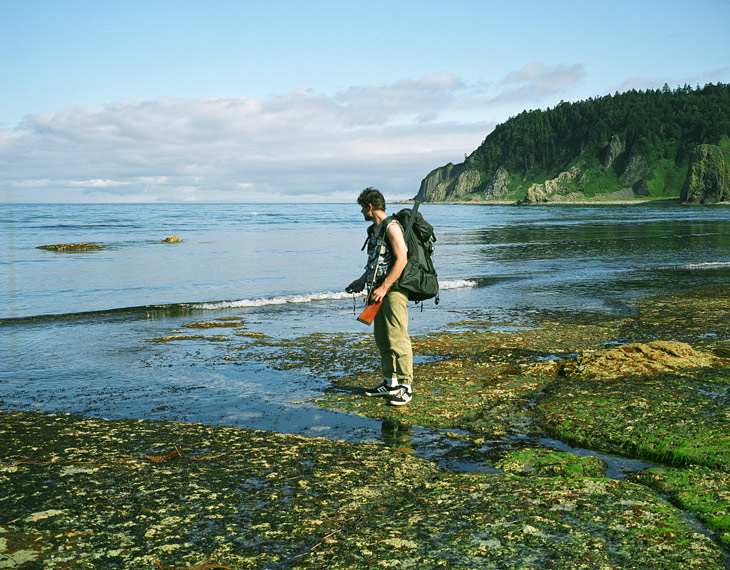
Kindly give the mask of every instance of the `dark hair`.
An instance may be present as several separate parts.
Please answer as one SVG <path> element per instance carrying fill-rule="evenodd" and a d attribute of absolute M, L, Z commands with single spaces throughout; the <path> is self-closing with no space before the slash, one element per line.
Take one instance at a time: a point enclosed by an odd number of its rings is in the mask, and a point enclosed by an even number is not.
<path fill-rule="evenodd" d="M 369 187 L 362 191 L 357 200 L 357 201 L 363 207 L 371 204 L 375 210 L 381 210 L 385 211 L 386 205 L 385 199 L 380 191 L 371 187 Z"/>

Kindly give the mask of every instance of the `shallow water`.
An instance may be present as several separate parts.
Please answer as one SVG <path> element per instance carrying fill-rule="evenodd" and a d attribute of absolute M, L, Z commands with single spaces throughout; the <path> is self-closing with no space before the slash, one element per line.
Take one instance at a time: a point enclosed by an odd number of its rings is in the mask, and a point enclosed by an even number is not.
<path fill-rule="evenodd" d="M 225 363 L 225 342 L 155 343 L 148 341 L 195 321 L 235 318 L 242 320 L 250 331 L 288 340 L 318 332 L 369 332 L 353 318 L 363 301 L 343 293 L 344 286 L 361 273 L 365 255 L 360 251 L 366 227 L 355 205 L 174 205 L 5 205 L 2 214 L 4 247 L 0 265 L 0 362 L 0 406 L 79 413 L 112 418 L 136 418 L 199 422 L 322 436 L 353 441 L 388 439 L 391 428 L 377 421 L 319 409 L 306 401 L 328 387 L 329 379 L 252 362 Z M 424 204 L 420 211 L 435 226 L 438 239 L 435 262 L 443 288 L 439 306 L 430 301 L 409 310 L 412 334 L 457 327 L 459 322 L 475 318 L 506 327 L 535 311 L 550 310 L 619 315 L 632 310 L 629 302 L 639 297 L 724 282 L 730 278 L 730 209 L 669 206 L 439 206 Z M 423 455 L 447 455 L 441 435 L 415 429 L 411 443 Z M 106 246 L 102 250 L 62 253 L 36 249 L 39 244 L 93 242 Z M 181 235 L 182 244 L 163 244 L 161 240 L 171 234 Z"/>

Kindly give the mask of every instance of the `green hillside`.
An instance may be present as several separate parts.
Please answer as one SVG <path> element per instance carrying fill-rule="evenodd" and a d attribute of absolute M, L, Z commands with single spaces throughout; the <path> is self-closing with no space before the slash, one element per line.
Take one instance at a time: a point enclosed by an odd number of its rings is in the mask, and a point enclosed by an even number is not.
<path fill-rule="evenodd" d="M 562 102 L 552 109 L 526 111 L 497 126 L 463 163 L 446 165 L 431 172 L 422 182 L 418 197 L 427 201 L 504 200 L 531 202 L 614 199 L 680 199 L 684 201 L 710 203 L 728 199 L 730 181 L 730 84 L 709 84 L 702 88 L 693 89 L 686 86 L 672 91 L 666 85 L 662 90 L 632 91 L 570 103 Z"/>

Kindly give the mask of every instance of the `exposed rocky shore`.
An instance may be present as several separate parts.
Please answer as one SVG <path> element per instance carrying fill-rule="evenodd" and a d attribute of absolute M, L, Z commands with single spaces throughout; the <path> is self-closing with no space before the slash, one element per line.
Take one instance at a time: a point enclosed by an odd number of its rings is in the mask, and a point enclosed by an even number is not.
<path fill-rule="evenodd" d="M 631 317 L 543 313 L 515 323 L 463 322 L 444 332 L 413 338 L 417 359 L 414 401 L 400 410 L 362 396 L 362 388 L 377 380 L 373 344 L 368 334 L 320 334 L 294 339 L 254 338 L 247 344 L 231 345 L 225 363 L 256 359 L 281 368 L 305 368 L 315 375 L 332 369 L 332 362 L 347 363 L 348 375 L 338 375 L 318 405 L 381 419 L 390 428 L 381 442 L 359 444 L 231 428 L 149 421 L 121 421 L 4 410 L 0 419 L 0 568 L 148 568 L 152 569 L 265 568 L 544 568 L 727 569 L 730 540 L 730 329 L 730 287 L 641 300 Z M 414 454 L 409 434 L 416 425 L 442 429 L 452 443 L 454 453 L 484 466 L 483 472 L 452 472 Z M 658 465 L 618 477 L 607 476 L 605 456 L 629 456 Z M 546 437 L 596 453 L 584 453 L 546 443 Z M 196 323 L 201 335 L 220 329 Z"/>

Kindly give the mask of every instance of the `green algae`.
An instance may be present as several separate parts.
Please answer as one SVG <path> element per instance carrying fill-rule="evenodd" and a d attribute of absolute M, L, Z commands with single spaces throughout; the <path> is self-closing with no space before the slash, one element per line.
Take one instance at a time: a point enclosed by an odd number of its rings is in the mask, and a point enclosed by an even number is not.
<path fill-rule="evenodd" d="M 537 568 L 723 568 L 712 541 L 688 530 L 679 510 L 656 498 L 646 487 L 601 479 L 524 478 L 507 475 L 456 474 L 434 478 L 417 491 L 357 522 L 357 535 L 335 535 L 308 557 L 302 568 L 311 568 L 324 565 L 329 568 L 367 568 L 373 566 L 407 568 Z"/>
<path fill-rule="evenodd" d="M 712 286 L 642 299 L 637 301 L 638 316 L 634 319 L 630 319 L 621 329 L 621 335 L 633 342 L 644 342 L 648 340 L 669 339 L 686 342 L 697 348 L 722 348 L 726 351 L 730 346 L 728 342 L 728 324 L 730 320 L 730 288 L 721 286 Z"/>
<path fill-rule="evenodd" d="M 371 371 L 376 359 L 376 353 L 370 335 L 358 333 L 317 333 L 292 339 L 275 339 L 256 333 L 250 336 L 258 342 L 234 347 L 235 359 L 241 361 L 249 361 L 254 360 L 267 363 L 274 368 L 281 370 L 297 369 L 321 377 L 335 379 L 353 370 Z"/>
<path fill-rule="evenodd" d="M 730 439 L 727 425 L 730 393 L 725 384 L 725 370 L 717 370 L 719 386 L 713 381 L 707 381 L 708 371 L 704 372 L 703 381 L 690 376 L 671 374 L 662 374 L 652 377 L 630 377 L 607 382 L 574 381 L 557 384 L 540 400 L 536 410 L 538 421 L 548 432 L 575 445 L 659 461 L 663 463 L 704 465 L 726 471 L 730 470 Z"/>
<path fill-rule="evenodd" d="M 227 342 L 232 341 L 230 337 L 218 335 L 207 336 L 200 334 L 188 334 L 183 331 L 170 331 L 169 335 L 147 339 L 148 342 L 157 343 L 164 343 L 182 341 L 187 341 L 204 340 L 210 342 Z M 237 329 L 236 336 L 242 336 L 246 335 L 246 331 L 238 332 L 246 326 L 242 320 L 226 317 L 212 321 L 205 321 L 188 323 L 181 325 L 182 328 L 189 329 L 203 329 L 232 328 Z"/>
<path fill-rule="evenodd" d="M 414 366 L 414 398 L 409 405 L 396 409 L 383 405 L 382 399 L 366 398 L 363 391 L 378 381 L 377 377 L 370 373 L 346 377 L 333 382 L 333 389 L 324 394 L 319 404 L 370 417 L 395 420 L 420 426 L 443 429 L 464 429 L 482 437 L 495 438 L 502 437 L 508 433 L 523 432 L 525 427 L 525 408 L 530 400 L 551 381 L 550 374 L 543 373 L 543 369 L 552 370 L 551 364 L 532 369 L 492 362 L 470 362 L 463 359 L 452 359 Z"/>
<path fill-rule="evenodd" d="M 204 329 L 220 327 L 232 328 L 235 327 L 240 327 L 244 326 L 243 321 L 226 319 L 222 319 L 217 321 L 210 321 L 189 323 L 182 325 L 185 328 L 197 328 Z"/>
<path fill-rule="evenodd" d="M 605 477 L 606 463 L 595 456 L 578 456 L 571 453 L 544 448 L 536 448 L 532 447 L 511 451 L 495 464 L 497 468 L 505 472 L 526 476 L 551 477 Z"/>
<path fill-rule="evenodd" d="M 22 551 L 33 550 L 46 568 L 155 568 L 153 557 L 166 567 L 189 566 L 210 560 L 236 568 L 257 568 L 291 559 L 352 519 L 377 508 L 384 502 L 432 477 L 436 470 L 433 464 L 370 444 L 351 446 L 346 443 L 238 429 L 144 421 L 107 421 L 63 415 L 16 413 L 0 417 L 2 440 L 0 481 L 7 492 L 0 499 L 0 534 L 9 545 L 2 556 L 13 557 Z M 45 511 L 46 516 L 31 516 Z"/>
<path fill-rule="evenodd" d="M 717 534 L 718 540 L 726 548 L 730 548 L 730 474 L 716 471 L 701 467 L 692 466 L 685 468 L 647 469 L 635 474 L 632 479 L 668 496 L 677 504 L 687 511 L 694 513 L 707 528 Z"/>
<path fill-rule="evenodd" d="M 316 568 L 367 568 L 388 565 L 409 568 L 623 568 L 723 568 L 722 555 L 709 538 L 690 529 L 680 511 L 659 498 L 645 486 L 588 477 L 574 478 L 452 473 L 439 470 L 431 462 L 375 444 L 356 444 L 232 428 L 144 421 L 110 421 L 26 412 L 0 416 L 2 443 L 0 482 L 9 492 L 0 498 L 0 535 L 4 540 L 3 560 L 41 559 L 44 568 Z"/>
<path fill-rule="evenodd" d="M 719 497 L 730 496 L 726 474 L 730 471 L 730 390 L 729 343 L 730 289 L 713 288 L 641 300 L 635 317 L 585 319 L 585 315 L 546 315 L 533 319 L 533 329 L 507 333 L 491 330 L 473 330 L 457 333 L 439 333 L 414 339 L 415 353 L 442 356 L 445 360 L 415 366 L 414 399 L 405 410 L 394 411 L 360 396 L 359 391 L 377 379 L 377 374 L 358 374 L 334 381 L 334 389 L 321 400 L 320 404 L 373 417 L 394 418 L 409 423 L 439 428 L 460 428 L 493 440 L 492 445 L 503 446 L 504 452 L 492 453 L 494 466 L 508 470 L 533 470 L 539 461 L 497 439 L 516 433 L 551 436 L 584 448 L 695 469 L 707 469 L 716 476 Z M 727 505 L 721 500 L 711 517 L 704 516 L 702 502 L 683 499 L 694 487 L 681 479 L 669 499 L 717 530 L 720 542 L 726 546 Z M 679 345 L 674 339 L 693 342 L 695 347 Z M 475 448 L 485 439 L 471 437 Z"/>
<path fill-rule="evenodd" d="M 216 335 L 215 336 L 195 335 L 189 335 L 179 334 L 177 335 L 171 335 L 149 339 L 148 342 L 155 343 L 163 343 L 185 341 L 205 340 L 211 342 L 224 342 L 232 340 L 228 337 Z"/>

